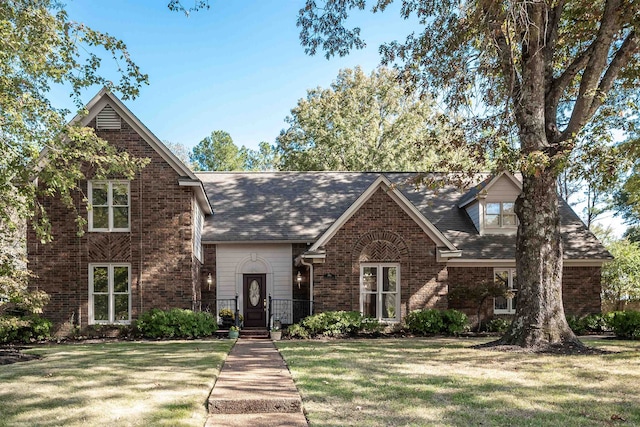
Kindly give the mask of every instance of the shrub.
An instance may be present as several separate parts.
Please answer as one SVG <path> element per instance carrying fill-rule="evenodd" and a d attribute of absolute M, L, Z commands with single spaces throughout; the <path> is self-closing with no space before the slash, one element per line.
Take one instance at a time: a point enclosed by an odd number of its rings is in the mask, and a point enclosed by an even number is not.
<path fill-rule="evenodd" d="M 452 309 L 447 310 L 443 311 L 442 310 L 441 315 L 443 323 L 443 332 L 449 335 L 456 335 L 467 330 L 468 324 L 468 318 L 466 314 L 460 311 Z"/>
<path fill-rule="evenodd" d="M 376 320 L 362 316 L 359 312 L 333 311 L 329 311 L 310 316 L 302 320 L 300 323 L 289 326 L 288 331 L 290 337 L 296 337 L 305 338 L 319 336 L 329 336 L 333 337 L 350 336 L 354 335 L 360 332 L 371 332 L 380 330 L 380 323 Z"/>
<path fill-rule="evenodd" d="M 584 334 L 587 330 L 584 319 L 574 315 L 571 315 L 566 317 L 567 322 L 569 326 L 575 334 L 580 335 Z"/>
<path fill-rule="evenodd" d="M 425 309 L 423 310 L 415 310 L 409 313 L 405 318 L 405 326 L 409 332 L 418 335 L 424 335 L 441 334 L 454 335 L 466 330 L 468 326 L 468 320 L 467 315 L 459 311 L 451 309 L 447 310 Z"/>
<path fill-rule="evenodd" d="M 427 309 L 423 310 L 415 310 L 409 313 L 405 318 L 405 324 L 407 328 L 411 333 L 419 335 L 436 334 L 442 333 L 444 326 L 441 314 L 439 310 L 431 309 Z"/>
<path fill-rule="evenodd" d="M 607 332 L 611 330 L 611 327 L 609 323 L 613 316 L 612 312 L 607 314 L 591 314 L 587 316 L 583 319 L 586 329 L 591 332 Z"/>
<path fill-rule="evenodd" d="M 506 332 L 512 321 L 502 318 L 495 318 L 487 322 L 486 328 L 488 332 L 502 333 Z"/>
<path fill-rule="evenodd" d="M 196 312 L 189 310 L 176 308 L 166 311 L 157 309 L 153 309 L 142 314 L 137 321 L 135 326 L 139 334 L 146 338 L 196 338 L 212 335 L 217 329 L 217 322 L 214 316 L 206 312 Z"/>
<path fill-rule="evenodd" d="M 630 339 L 640 339 L 640 312 L 636 311 L 625 311 L 621 312 L 615 312 L 611 318 L 610 323 L 614 332 L 618 337 Z"/>
<path fill-rule="evenodd" d="M 35 315 L 21 317 L 13 316 L 4 316 L 0 317 L 0 343 L 15 342 L 22 342 L 26 343 L 37 340 L 42 340 L 50 337 L 52 323 L 48 320 Z"/>

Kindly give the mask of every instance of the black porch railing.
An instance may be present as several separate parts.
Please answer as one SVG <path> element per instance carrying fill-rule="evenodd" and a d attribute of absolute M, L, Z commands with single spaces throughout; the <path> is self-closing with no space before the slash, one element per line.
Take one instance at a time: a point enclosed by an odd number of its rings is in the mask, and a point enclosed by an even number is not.
<path fill-rule="evenodd" d="M 288 299 L 277 299 L 269 296 L 268 311 L 269 325 L 272 326 L 276 322 L 280 322 L 281 325 L 289 325 L 298 322 L 308 316 L 315 313 L 320 309 L 317 303 L 308 300 Z"/>

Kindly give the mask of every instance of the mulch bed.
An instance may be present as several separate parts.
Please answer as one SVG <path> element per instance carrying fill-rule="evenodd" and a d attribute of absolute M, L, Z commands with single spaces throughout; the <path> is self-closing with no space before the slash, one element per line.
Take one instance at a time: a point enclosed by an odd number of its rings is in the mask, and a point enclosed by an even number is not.
<path fill-rule="evenodd" d="M 41 358 L 41 356 L 29 354 L 22 353 L 18 348 L 0 348 L 0 365 L 6 365 L 19 362 L 22 362 L 39 359 Z"/>
<path fill-rule="evenodd" d="M 512 345 L 502 345 L 499 340 L 490 342 L 473 346 L 472 348 L 486 350 L 506 352 L 528 353 L 562 355 L 596 355 L 611 354 L 615 352 L 587 346 L 581 343 L 567 342 L 560 344 L 552 344 L 539 347 L 528 348 Z"/>

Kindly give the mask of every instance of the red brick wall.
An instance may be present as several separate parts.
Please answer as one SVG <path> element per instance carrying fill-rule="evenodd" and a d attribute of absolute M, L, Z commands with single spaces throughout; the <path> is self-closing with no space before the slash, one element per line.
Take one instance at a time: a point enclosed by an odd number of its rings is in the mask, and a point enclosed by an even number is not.
<path fill-rule="evenodd" d="M 314 264 L 314 299 L 324 311 L 333 310 L 360 310 L 360 287 L 359 283 L 361 250 L 366 243 L 363 239 L 370 241 L 378 239 L 391 242 L 388 246 L 396 249 L 387 252 L 394 253 L 400 258 L 396 260 L 375 260 L 379 261 L 400 261 L 401 305 L 402 315 L 409 311 L 420 308 L 447 308 L 447 272 L 444 264 L 436 262 L 435 244 L 402 208 L 380 189 L 352 216 L 326 245 L 326 259 L 324 264 Z M 327 273 L 335 274 L 335 278 L 324 278 Z"/>
<path fill-rule="evenodd" d="M 63 327 L 59 330 L 62 334 L 72 320 L 82 326 L 87 325 L 88 291 L 88 264 L 98 262 L 126 262 L 131 264 L 131 290 L 132 318 L 136 318 L 139 313 L 154 308 L 168 308 L 172 307 L 191 308 L 194 298 L 194 274 L 197 270 L 192 255 L 192 231 L 191 218 L 192 189 L 178 185 L 178 174 L 123 120 L 121 130 L 97 131 L 98 135 L 107 140 L 121 150 L 126 150 L 133 156 L 151 158 L 150 164 L 143 169 L 130 184 L 131 214 L 131 232 L 104 233 L 86 232 L 83 237 L 78 237 L 74 214 L 55 199 L 43 200 L 50 217 L 54 242 L 44 245 L 38 242 L 33 232 L 28 232 L 29 267 L 40 277 L 32 282 L 32 286 L 46 291 L 51 297 L 51 301 L 45 309 L 44 315 Z M 76 194 L 74 198 L 79 211 L 86 219 L 86 208 L 81 204 L 82 195 Z M 79 185 L 85 195 L 88 185 L 84 182 Z"/>
<path fill-rule="evenodd" d="M 601 267 L 563 267 L 563 303 L 566 314 L 581 316 L 601 312 L 600 292 L 601 288 Z M 485 280 L 489 281 L 493 280 L 493 267 L 449 267 L 449 293 L 464 292 L 464 289 L 480 283 Z M 477 322 L 477 303 L 470 299 L 456 299 L 450 298 L 449 307 L 463 311 L 472 318 L 473 323 Z M 493 318 L 493 298 L 488 298 L 483 305 L 482 310 L 483 320 Z"/>

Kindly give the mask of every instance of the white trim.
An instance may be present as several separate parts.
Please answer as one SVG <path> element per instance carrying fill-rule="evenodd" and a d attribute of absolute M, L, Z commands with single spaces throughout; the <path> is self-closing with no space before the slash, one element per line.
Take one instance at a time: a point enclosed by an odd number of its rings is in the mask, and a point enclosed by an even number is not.
<path fill-rule="evenodd" d="M 230 245 L 242 244 L 244 245 L 249 244 L 253 245 L 270 244 L 309 244 L 309 240 L 263 240 L 234 240 L 230 241 L 212 240 L 202 240 L 203 245 L 215 245 L 219 244 Z"/>
<path fill-rule="evenodd" d="M 395 323 L 400 321 L 401 315 L 400 311 L 401 307 L 401 268 L 399 263 L 388 263 L 365 262 L 360 263 L 359 290 L 359 303 L 360 313 L 364 315 L 364 295 L 375 295 L 377 320 L 388 323 Z M 394 267 L 396 270 L 396 292 L 383 292 L 383 277 L 382 272 L 385 267 Z M 382 318 L 382 294 L 393 294 L 396 296 L 395 305 L 395 314 L 394 318 Z M 370 268 L 373 267 L 377 268 L 376 275 L 376 292 L 364 292 L 364 276 L 363 272 L 364 268 Z"/>
<path fill-rule="evenodd" d="M 515 259 L 451 259 L 447 261 L 447 267 L 494 267 L 515 268 Z M 603 265 L 603 263 L 611 261 L 611 259 L 563 259 L 563 267 L 575 267 L 588 266 L 599 267 Z"/>
<path fill-rule="evenodd" d="M 131 278 L 132 274 L 131 263 L 89 263 L 88 268 L 88 318 L 88 324 L 131 324 L 132 284 Z M 116 321 L 114 311 L 114 297 L 116 294 L 114 291 L 114 267 L 126 267 L 128 270 L 128 293 L 128 320 L 122 321 Z M 108 301 L 107 309 L 109 319 L 105 321 L 96 321 L 94 310 L 94 268 L 97 267 L 107 268 L 107 273 L 108 287 L 107 291 Z M 121 295 L 124 293 L 117 293 Z"/>
<path fill-rule="evenodd" d="M 88 232 L 131 232 L 131 190 L 130 181 L 124 180 L 87 180 L 88 210 Z M 106 207 L 108 211 L 108 228 L 98 228 L 94 227 L 93 215 L 94 211 L 93 206 L 93 188 L 95 184 L 107 184 L 107 206 L 101 205 L 100 207 Z M 113 223 L 114 219 L 113 211 L 115 207 L 122 207 L 122 205 L 114 206 L 113 203 L 113 185 L 126 185 L 127 189 L 127 202 L 128 224 L 128 228 L 115 228 Z"/>
<path fill-rule="evenodd" d="M 383 175 L 380 175 L 358 198 L 320 237 L 308 251 L 316 251 L 320 246 L 324 246 L 344 225 L 373 195 L 378 189 L 383 188 L 388 190 L 387 194 L 409 215 L 438 246 L 445 246 L 452 251 L 458 250 L 427 218 L 422 215 L 416 207 L 396 188 L 392 188 L 391 182 Z"/>
<path fill-rule="evenodd" d="M 505 309 L 495 309 L 495 302 L 496 298 L 493 298 L 493 310 L 494 314 L 515 314 L 516 310 L 513 306 L 513 299 L 517 294 L 517 290 L 518 290 L 515 286 L 515 280 L 516 272 L 515 268 L 500 267 L 496 267 L 493 271 L 493 279 L 495 283 L 496 272 L 507 272 L 507 282 L 508 289 L 513 291 L 516 295 L 512 298 L 502 297 L 506 300 L 507 308 Z"/>
<path fill-rule="evenodd" d="M 106 105 L 110 105 L 122 119 L 126 121 L 180 176 L 185 176 L 195 181 L 199 181 L 195 174 L 174 155 L 121 101 L 106 88 L 102 88 L 89 102 L 85 108 L 89 113 L 85 115 L 78 114 L 71 120 L 70 124 L 79 123 L 83 126 L 87 126 Z M 205 214 L 212 214 L 212 209 L 204 191 L 202 185 L 199 191 L 204 192 L 198 199 Z"/>

